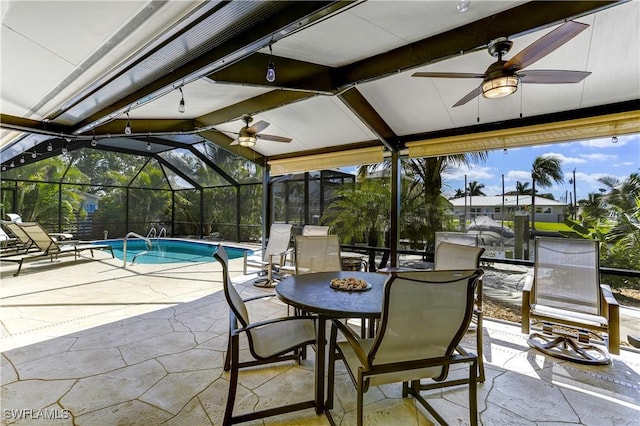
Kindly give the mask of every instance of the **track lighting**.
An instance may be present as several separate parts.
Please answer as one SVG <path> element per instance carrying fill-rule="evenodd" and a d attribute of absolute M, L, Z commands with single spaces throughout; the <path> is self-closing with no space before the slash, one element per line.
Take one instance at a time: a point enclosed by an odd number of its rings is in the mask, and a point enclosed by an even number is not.
<path fill-rule="evenodd" d="M 614 135 L 611 139 L 611 143 L 616 144 L 618 142 L 618 138 L 615 136 Z"/>
<path fill-rule="evenodd" d="M 49 142 L 46 149 L 47 149 L 48 152 L 51 152 L 53 149 L 51 142 Z"/>
<path fill-rule="evenodd" d="M 269 46 L 270 54 L 270 61 L 267 68 L 266 76 L 266 80 L 271 83 L 272 83 L 276 80 L 276 75 L 275 66 L 273 61 L 272 46 L 270 42 Z"/>
<path fill-rule="evenodd" d="M 185 111 L 185 104 L 183 92 L 182 87 L 179 87 L 179 88 L 181 95 L 181 99 L 179 103 L 178 112 L 180 113 L 184 113 Z"/>
<path fill-rule="evenodd" d="M 127 123 L 125 127 L 124 132 L 126 135 L 130 135 L 132 132 L 132 130 L 130 122 L 129 114 L 127 111 Z"/>

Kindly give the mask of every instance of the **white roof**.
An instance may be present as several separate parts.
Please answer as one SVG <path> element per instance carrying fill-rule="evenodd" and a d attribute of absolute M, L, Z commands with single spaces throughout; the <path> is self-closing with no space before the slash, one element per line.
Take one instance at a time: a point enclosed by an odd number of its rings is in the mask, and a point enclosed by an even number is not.
<path fill-rule="evenodd" d="M 500 194 L 496 196 L 477 196 L 467 197 L 467 205 L 478 207 L 491 206 L 499 206 L 503 204 L 503 198 Z M 510 207 L 518 205 L 522 206 L 531 205 L 531 196 L 527 195 L 504 195 L 504 205 Z M 547 198 L 536 196 L 535 201 L 536 206 L 565 206 L 568 204 L 555 200 L 551 200 Z M 461 197 L 449 200 L 454 207 L 461 207 L 465 205 L 465 197 Z"/>

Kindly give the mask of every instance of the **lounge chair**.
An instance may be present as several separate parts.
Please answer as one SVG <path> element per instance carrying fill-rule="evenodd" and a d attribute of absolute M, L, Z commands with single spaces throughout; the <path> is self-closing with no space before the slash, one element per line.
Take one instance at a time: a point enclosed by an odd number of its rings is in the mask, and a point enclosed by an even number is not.
<path fill-rule="evenodd" d="M 261 255 L 254 255 L 248 256 L 246 250 L 244 255 L 243 272 L 246 275 L 248 271 L 247 267 L 259 268 L 261 273 L 268 275 L 263 279 L 255 280 L 254 285 L 261 287 L 269 287 L 275 284 L 274 271 L 278 271 L 281 267 L 285 265 L 287 257 L 290 253 L 289 248 L 292 232 L 292 224 L 275 223 L 271 225 L 268 242 Z"/>
<path fill-rule="evenodd" d="M 32 252 L 28 252 L 11 256 L 2 257 L 1 261 L 15 262 L 19 264 L 18 269 L 14 275 L 18 276 L 24 261 L 38 258 L 49 257 L 53 260 L 53 258 L 63 254 L 73 253 L 76 261 L 79 253 L 89 249 L 93 258 L 93 250 L 109 250 L 113 258 L 115 257 L 111 246 L 106 244 L 96 244 L 88 242 L 77 242 L 64 244 L 60 244 L 52 238 L 40 224 L 33 222 L 23 222 L 17 224 L 28 237 L 34 246 L 38 248 L 38 251 Z"/>
<path fill-rule="evenodd" d="M 4 228 L 15 237 L 15 242 L 14 247 L 15 249 L 14 254 L 25 252 L 29 251 L 33 246 L 35 250 L 36 249 L 33 245 L 32 241 L 29 237 L 19 225 L 18 222 L 8 221 L 1 221 L 2 228 Z"/>
<path fill-rule="evenodd" d="M 600 283 L 599 260 L 599 242 L 595 240 L 562 238 L 537 237 L 535 241 L 535 255 L 534 274 L 527 276 L 522 295 L 522 332 L 528 335 L 533 324 L 542 324 L 542 333 L 535 332 L 529 335 L 528 344 L 549 356 L 585 364 L 605 365 L 610 363 L 609 354 L 603 349 L 591 343 L 591 337 L 608 340 L 608 348 L 610 353 L 620 354 L 619 306 L 613 295 L 609 286 Z"/>

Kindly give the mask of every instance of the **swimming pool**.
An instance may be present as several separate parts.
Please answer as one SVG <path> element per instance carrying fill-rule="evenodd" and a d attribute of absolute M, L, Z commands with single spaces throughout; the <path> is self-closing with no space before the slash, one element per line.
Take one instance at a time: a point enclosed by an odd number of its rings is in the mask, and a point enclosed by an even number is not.
<path fill-rule="evenodd" d="M 135 257 L 135 264 L 159 264 L 193 262 L 214 262 L 215 260 L 212 255 L 216 250 L 219 244 L 205 242 L 160 238 L 151 240 L 151 249 L 149 250 L 144 240 L 140 239 L 129 239 L 127 242 L 127 263 L 132 262 Z M 124 242 L 121 238 L 117 240 L 101 240 L 100 244 L 107 244 L 112 247 L 114 255 L 119 259 L 123 260 L 123 246 Z M 242 257 L 246 249 L 224 246 L 230 259 Z M 149 251 L 136 257 L 136 255 L 148 250 Z"/>

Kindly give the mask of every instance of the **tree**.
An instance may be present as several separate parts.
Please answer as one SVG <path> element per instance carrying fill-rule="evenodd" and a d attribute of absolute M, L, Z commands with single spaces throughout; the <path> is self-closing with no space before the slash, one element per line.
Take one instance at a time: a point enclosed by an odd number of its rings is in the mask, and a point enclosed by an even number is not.
<path fill-rule="evenodd" d="M 467 188 L 469 197 L 470 196 L 483 196 L 487 195 L 481 190 L 486 186 L 483 184 L 479 183 L 476 181 L 470 181 Z"/>
<path fill-rule="evenodd" d="M 460 198 L 465 196 L 465 191 L 459 188 L 460 189 L 456 189 L 456 191 L 452 198 L 454 199 L 456 198 Z"/>
<path fill-rule="evenodd" d="M 560 183 L 564 182 L 564 175 L 561 168 L 562 164 L 562 160 L 556 157 L 550 156 L 539 156 L 534 160 L 531 171 L 532 183 L 532 188 L 531 192 L 532 196 L 532 209 L 531 213 L 532 221 L 532 230 L 535 230 L 535 207 L 536 183 L 543 188 L 550 187 L 553 182 Z"/>
<path fill-rule="evenodd" d="M 516 184 L 516 194 L 521 195 L 528 194 L 532 191 L 527 187 L 529 186 L 529 182 L 523 182 L 517 181 Z"/>

